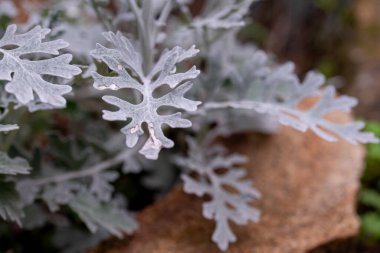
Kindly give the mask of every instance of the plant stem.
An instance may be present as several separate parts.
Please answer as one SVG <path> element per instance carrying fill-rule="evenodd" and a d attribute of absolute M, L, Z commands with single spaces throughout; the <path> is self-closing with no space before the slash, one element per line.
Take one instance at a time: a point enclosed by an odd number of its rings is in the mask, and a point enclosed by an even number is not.
<path fill-rule="evenodd" d="M 161 27 L 165 26 L 168 18 L 172 9 L 172 0 L 168 0 L 163 8 L 163 9 L 157 21 L 158 26 Z"/>
<path fill-rule="evenodd" d="M 143 40 L 143 44 L 144 68 L 145 73 L 148 75 L 152 67 L 154 59 L 154 39 L 155 41 L 154 27 L 155 27 L 153 15 L 152 1 L 144 1 L 143 4 L 143 17 L 145 28 L 143 32 L 144 32 Z"/>
<path fill-rule="evenodd" d="M 114 28 L 111 22 L 100 12 L 98 4 L 94 1 L 96 0 L 90 0 L 91 5 L 93 8 L 98 18 L 102 23 L 104 27 L 107 31 L 114 31 Z"/>
<path fill-rule="evenodd" d="M 148 75 L 152 67 L 154 59 L 154 50 L 155 26 L 154 22 L 152 0 L 143 1 L 143 5 L 142 9 L 139 8 L 135 0 L 129 0 L 130 5 L 133 12 L 136 18 L 138 26 L 138 35 L 140 39 L 141 43 L 141 52 L 143 56 L 143 64 L 144 74 Z"/>
<path fill-rule="evenodd" d="M 120 152 L 119 154 L 112 158 L 97 164 L 96 165 L 79 171 L 66 173 L 50 177 L 32 181 L 33 185 L 39 186 L 52 183 L 57 183 L 80 178 L 87 177 L 97 174 L 123 162 L 126 159 L 134 155 L 138 149 L 130 149 Z"/>

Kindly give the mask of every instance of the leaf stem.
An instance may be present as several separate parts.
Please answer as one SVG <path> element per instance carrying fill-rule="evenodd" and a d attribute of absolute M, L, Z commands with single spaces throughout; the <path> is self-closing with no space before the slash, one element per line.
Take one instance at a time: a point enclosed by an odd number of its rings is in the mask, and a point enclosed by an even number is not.
<path fill-rule="evenodd" d="M 130 5 L 133 12 L 136 18 L 138 26 L 138 35 L 140 39 L 141 43 L 141 52 L 143 56 L 143 67 L 145 75 L 148 75 L 152 67 L 154 59 L 154 36 L 155 38 L 154 30 L 154 26 L 155 26 L 154 22 L 152 0 L 143 1 L 142 9 L 139 8 L 135 0 L 129 0 Z"/>
<path fill-rule="evenodd" d="M 104 27 L 107 31 L 113 31 L 115 30 L 111 22 L 106 18 L 104 14 L 100 12 L 99 7 L 95 0 L 90 0 L 91 5 L 95 12 L 98 18 L 102 23 Z"/>
<path fill-rule="evenodd" d="M 172 0 L 168 0 L 163 8 L 163 9 L 157 21 L 157 23 L 158 27 L 162 27 L 166 25 L 166 22 L 169 16 L 172 9 Z"/>
<path fill-rule="evenodd" d="M 79 171 L 66 173 L 50 177 L 32 181 L 33 185 L 39 186 L 48 184 L 53 183 L 57 183 L 80 178 L 87 177 L 97 174 L 110 168 L 121 163 L 126 159 L 134 155 L 138 149 L 129 149 L 121 152 L 117 155 L 109 159 L 97 164 L 96 165 Z"/>

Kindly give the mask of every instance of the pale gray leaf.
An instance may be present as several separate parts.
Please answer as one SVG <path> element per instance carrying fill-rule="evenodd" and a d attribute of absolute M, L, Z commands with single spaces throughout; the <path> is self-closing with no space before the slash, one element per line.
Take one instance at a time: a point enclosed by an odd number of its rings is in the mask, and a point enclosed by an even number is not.
<path fill-rule="evenodd" d="M 204 27 L 212 29 L 229 29 L 242 26 L 245 24 L 243 20 L 244 15 L 248 12 L 250 6 L 255 0 L 221 0 L 219 1 L 207 1 L 204 13 L 200 17 L 196 17 L 193 22 L 192 25 L 197 28 L 202 28 Z"/>
<path fill-rule="evenodd" d="M 180 109 L 187 111 L 195 111 L 200 102 L 193 101 L 185 98 L 184 95 L 192 86 L 191 80 L 195 78 L 200 72 L 194 67 L 184 73 L 176 73 L 176 65 L 186 59 L 195 55 L 198 51 L 194 46 L 187 50 L 177 47 L 171 50 L 164 52 L 149 74 L 145 76 L 142 70 L 141 56 L 131 42 L 120 33 L 115 34 L 110 32 L 104 34 L 107 40 L 112 43 L 114 49 L 107 48 L 101 45 L 97 45 L 97 48 L 90 53 L 93 57 L 107 64 L 109 68 L 115 72 L 118 76 L 103 76 L 97 73 L 93 73 L 94 83 L 94 87 L 101 90 L 104 89 L 117 90 L 123 88 L 128 88 L 133 89 L 137 92 L 142 94 L 143 98 L 141 102 L 137 104 L 132 103 L 114 96 L 104 96 L 103 100 L 120 109 L 116 111 L 103 111 L 103 118 L 110 121 L 121 120 L 132 120 L 121 130 L 126 136 L 126 145 L 133 148 L 137 143 L 140 137 L 144 132 L 142 125 L 146 122 L 149 136 L 148 139 L 140 150 L 140 153 L 149 159 L 157 159 L 159 153 L 162 148 L 170 148 L 174 146 L 174 142 L 165 136 L 162 128 L 166 125 L 172 128 L 186 128 L 191 126 L 191 121 L 182 118 L 180 112 L 172 114 L 160 115 L 158 111 L 162 106 Z M 168 85 L 172 90 L 160 96 L 153 96 L 153 92 L 164 85 Z"/>
<path fill-rule="evenodd" d="M 142 65 L 142 58 L 131 42 L 119 32 L 115 34 L 112 32 L 107 32 L 102 34 L 107 41 L 111 43 L 115 48 L 113 49 L 107 48 L 99 44 L 96 45 L 96 49 L 91 51 L 90 55 L 96 59 L 104 62 L 108 65 L 112 65 L 112 70 L 115 66 L 112 63 L 118 63 L 123 67 L 118 71 L 123 72 L 124 67 L 127 67 L 135 72 L 139 76 L 143 76 Z M 118 68 L 117 64 L 115 68 Z"/>
<path fill-rule="evenodd" d="M 278 66 L 273 67 L 269 57 L 264 57 L 262 51 L 255 51 L 250 59 L 245 60 L 235 69 L 233 81 L 236 85 L 244 90 L 244 96 L 222 102 L 210 102 L 205 104 L 203 109 L 223 109 L 228 108 L 253 110 L 261 114 L 269 115 L 278 120 L 278 122 L 284 125 L 290 126 L 300 131 L 304 132 L 309 129 L 325 140 L 330 141 L 336 141 L 338 137 L 354 144 L 361 143 L 378 142 L 378 139 L 371 133 L 360 132 L 364 126 L 362 123 L 351 122 L 345 123 L 337 123 L 328 119 L 327 115 L 332 112 L 350 112 L 353 106 L 357 105 L 357 99 L 346 96 L 337 96 L 334 87 L 330 86 L 322 88 L 325 82 L 324 76 L 315 72 L 308 72 L 302 83 L 295 73 L 294 68 L 294 64 L 288 63 Z M 315 103 L 311 103 L 309 107 L 301 106 L 304 101 L 314 99 Z M 253 65 L 257 69 L 266 69 L 259 72 L 250 69 Z"/>
<path fill-rule="evenodd" d="M 103 201 L 109 201 L 111 198 L 114 188 L 111 183 L 115 181 L 119 176 L 118 172 L 112 171 L 107 171 L 109 172 L 105 172 L 97 174 L 92 177 L 92 181 L 90 187 L 90 192 L 100 200 Z"/>
<path fill-rule="evenodd" d="M 16 183 L 16 189 L 20 197 L 21 203 L 26 206 L 32 204 L 36 199 L 37 198 L 40 191 L 41 190 L 39 186 L 35 185 L 31 180 L 26 179 L 24 180 L 18 180 Z"/>
<path fill-rule="evenodd" d="M 55 184 L 48 185 L 43 188 L 41 196 L 42 200 L 48 205 L 49 209 L 53 212 L 59 210 L 60 205 L 65 205 L 70 203 L 77 196 L 79 192 L 81 192 L 85 190 L 84 186 L 80 182 L 69 181 Z"/>
<path fill-rule="evenodd" d="M 246 224 L 250 221 L 258 222 L 260 216 L 260 212 L 251 206 L 252 200 L 262 197 L 260 193 L 252 187 L 252 182 L 244 178 L 246 171 L 238 167 L 238 165 L 246 162 L 246 157 L 238 154 L 227 155 L 223 147 L 219 146 L 206 147 L 202 145 L 198 145 L 196 141 L 192 139 L 188 139 L 189 149 L 187 157 L 178 157 L 177 164 L 198 175 L 194 178 L 186 174 L 182 175 L 185 192 L 194 194 L 200 197 L 206 195 L 212 198 L 203 204 L 203 215 L 208 219 L 215 220 L 216 224 L 212 239 L 223 252 L 227 249 L 229 244 L 236 241 L 236 237 L 233 233 L 229 225 L 230 221 L 240 225 Z M 238 193 L 227 190 L 226 186 L 235 189 Z M 224 173 L 216 172 L 221 169 L 225 169 Z"/>
<path fill-rule="evenodd" d="M 70 202 L 69 205 L 72 209 L 74 211 L 79 215 L 80 219 L 84 222 L 91 232 L 96 232 L 100 228 L 104 228 L 113 235 L 122 238 L 124 233 L 130 234 L 137 228 L 137 224 L 134 220 L 126 211 L 111 204 L 103 204 L 98 201 L 95 197 L 89 194 L 82 193 Z"/>
<path fill-rule="evenodd" d="M 0 124 L 0 132 L 7 132 L 19 129 L 19 126 L 15 124 Z"/>
<path fill-rule="evenodd" d="M 2 152 L 0 152 L 0 174 L 12 175 L 21 174 L 29 174 L 31 169 L 28 162 L 24 159 L 19 157 L 14 158 L 10 158 L 6 153 Z"/>
<path fill-rule="evenodd" d="M 34 100 L 36 95 L 41 102 L 50 104 L 54 106 L 61 107 L 65 105 L 66 101 L 63 95 L 71 91 L 71 87 L 67 85 L 63 85 L 55 84 L 45 80 L 44 76 L 51 76 L 69 79 L 82 72 L 79 68 L 69 64 L 72 58 L 71 54 L 66 54 L 60 55 L 59 50 L 67 47 L 69 44 L 62 40 L 47 41 L 43 41 L 50 30 L 37 26 L 31 30 L 23 34 L 16 34 L 17 25 L 11 25 L 7 27 L 4 35 L 0 40 L 0 53 L 3 57 L 0 61 L 0 80 L 7 81 L 5 88 L 6 91 L 14 95 L 20 103 L 26 104 Z M 35 56 L 39 54 L 50 55 L 58 55 L 60 56 L 38 60 L 30 60 L 30 54 Z M 9 49 L 9 46 L 16 47 Z"/>
<path fill-rule="evenodd" d="M 24 216 L 25 215 L 23 210 L 22 207 L 19 196 L 14 188 L 13 184 L 10 183 L 0 182 L 0 216 L 2 219 L 11 221 L 16 222 L 20 227 L 21 225 L 21 220 Z"/>

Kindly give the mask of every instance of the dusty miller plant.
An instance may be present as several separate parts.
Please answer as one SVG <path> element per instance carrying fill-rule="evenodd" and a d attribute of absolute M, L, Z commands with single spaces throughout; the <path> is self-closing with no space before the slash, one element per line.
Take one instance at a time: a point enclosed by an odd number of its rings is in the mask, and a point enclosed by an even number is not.
<path fill-rule="evenodd" d="M 162 189 L 161 194 L 168 190 L 169 181 L 173 182 L 175 166 L 180 168 L 184 192 L 211 198 L 203 204 L 203 217 L 216 221 L 215 230 L 211 238 L 221 250 L 227 250 L 230 243 L 238 240 L 230 227 L 231 222 L 241 225 L 259 221 L 261 212 L 251 205 L 260 195 L 246 176 L 244 165 L 248 158 L 241 154 L 232 154 L 218 142 L 218 138 L 241 132 L 252 131 L 271 133 L 277 130 L 277 124 L 289 126 L 303 132 L 310 130 L 327 141 L 342 139 L 354 144 L 379 141 L 371 134 L 360 131 L 364 127 L 362 122 L 335 123 L 325 116 L 334 111 L 349 112 L 357 102 L 355 98 L 337 95 L 334 87 L 325 85 L 326 79 L 318 72 L 309 72 L 303 80 L 296 76 L 293 63 L 277 64 L 271 56 L 251 45 L 241 44 L 237 38 L 237 32 L 245 24 L 244 18 L 254 0 L 239 0 L 205 1 L 201 11 L 194 16 L 190 10 L 191 0 L 143 1 L 113 1 L 116 11 L 109 8 L 108 1 L 50 1 L 46 7 L 50 14 L 43 16 L 35 12 L 33 16 L 40 25 L 33 24 L 33 19 L 18 32 L 16 25 L 8 25 L 2 34 L 0 41 L 0 129 L 1 133 L 0 172 L 0 216 L 9 222 L 14 222 L 26 229 L 33 229 L 49 222 L 59 227 L 55 240 L 69 252 L 77 252 L 111 234 L 119 237 L 138 229 L 138 224 L 127 210 L 127 200 L 115 188 L 115 182 L 124 174 L 139 173 L 142 169 L 149 172 L 143 182 L 146 186 Z M 22 119 L 31 113 L 39 115 L 40 111 L 65 109 L 66 97 L 78 105 L 90 100 L 95 106 L 85 110 L 98 112 L 103 108 L 102 118 L 106 121 L 121 122 L 112 125 L 81 115 L 82 136 L 65 137 L 54 132 L 46 136 L 50 148 L 34 148 L 29 145 L 20 145 L 37 139 L 26 137 L 32 131 Z M 66 220 L 66 224 L 72 222 L 63 215 L 68 208 L 95 234 L 90 241 L 82 233 L 60 225 L 53 213 Z M 81 237 L 82 247 L 70 245 L 61 231 Z M 8 0 L 3 15 L 14 16 L 15 8 Z M 300 107 L 301 103 L 310 98 L 317 99 L 310 107 Z M 69 40 L 74 38 L 71 48 L 63 38 Z M 86 36 L 80 37 L 77 31 L 87 32 Z M 236 191 L 231 192 L 224 186 L 233 187 Z M 65 18 L 56 21 L 60 12 Z M 70 23 L 73 18 L 77 19 L 75 24 Z M 73 92 L 70 84 L 76 84 Z M 73 53 L 76 65 L 72 63 Z"/>

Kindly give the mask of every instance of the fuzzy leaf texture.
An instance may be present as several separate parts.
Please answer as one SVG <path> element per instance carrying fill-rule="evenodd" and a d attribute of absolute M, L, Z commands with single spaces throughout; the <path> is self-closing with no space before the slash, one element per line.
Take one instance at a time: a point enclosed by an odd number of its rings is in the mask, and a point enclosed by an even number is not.
<path fill-rule="evenodd" d="M 212 29 L 229 29 L 244 26 L 243 16 L 248 12 L 249 8 L 254 1 L 255 0 L 221 0 L 217 1 L 206 1 L 206 7 L 205 5 L 203 16 L 195 18 L 192 24 L 195 28 L 199 28 L 206 27 Z"/>
<path fill-rule="evenodd" d="M 45 186 L 42 191 L 41 197 L 47 205 L 49 207 L 50 211 L 54 212 L 58 211 L 61 205 L 65 205 L 70 203 L 77 196 L 78 192 L 81 192 L 85 190 L 85 188 L 83 184 L 79 182 L 71 181 L 66 182 L 54 184 Z"/>
<path fill-rule="evenodd" d="M 0 132 L 7 132 L 19 129 L 18 125 L 12 124 L 0 124 Z"/>
<path fill-rule="evenodd" d="M 18 193 L 15 190 L 13 184 L 5 182 L 0 182 L 0 216 L 2 219 L 16 222 L 20 227 L 21 225 L 21 220 L 24 216 L 25 215 L 23 210 L 22 207 Z"/>
<path fill-rule="evenodd" d="M 0 152 L 0 174 L 12 175 L 21 174 L 29 174 L 31 169 L 28 163 L 25 159 L 19 157 L 11 159 L 6 153 L 2 152 Z"/>
<path fill-rule="evenodd" d="M 112 234 L 122 239 L 124 231 L 129 234 L 133 232 L 137 227 L 136 222 L 132 219 L 128 213 L 120 208 L 116 207 L 109 203 L 105 204 L 100 203 L 95 197 L 87 193 L 83 193 L 79 195 L 74 200 L 70 202 L 69 206 L 79 215 L 80 219 L 84 222 L 91 232 L 95 232 L 101 227 L 105 229 Z"/>
<path fill-rule="evenodd" d="M 0 54 L 2 58 L 0 61 L 0 80 L 6 80 L 5 90 L 15 96 L 20 103 L 25 105 L 34 100 L 38 100 L 56 107 L 61 107 L 65 106 L 66 101 L 63 95 L 71 91 L 70 85 L 61 85 L 46 81 L 46 76 L 53 77 L 58 77 L 70 79 L 82 71 L 77 67 L 69 64 L 73 56 L 69 54 L 59 55 L 59 50 L 68 47 L 68 43 L 62 40 L 47 41 L 43 41 L 50 32 L 50 30 L 37 26 L 31 30 L 23 34 L 16 34 L 17 25 L 9 25 L 0 41 Z M 60 56 L 38 60 L 37 54 L 50 55 L 58 55 Z"/>
<path fill-rule="evenodd" d="M 163 52 L 163 53 L 148 75 L 143 74 L 142 59 L 140 54 L 130 41 L 119 32 L 115 34 L 111 32 L 108 32 L 103 35 L 115 48 L 107 48 L 99 44 L 91 53 L 94 58 L 105 63 L 106 65 L 118 75 L 110 77 L 101 75 L 95 72 L 93 73 L 94 83 L 94 87 L 101 90 L 104 89 L 116 90 L 127 88 L 134 90 L 142 94 L 142 100 L 138 105 L 114 96 L 103 96 L 104 101 L 119 108 L 119 111 L 103 111 L 103 118 L 110 121 L 123 120 L 132 120 L 121 130 L 126 136 L 126 145 L 133 148 L 137 143 L 140 137 L 144 132 L 141 124 L 146 123 L 148 131 L 149 137 L 139 152 L 149 159 L 157 159 L 159 153 L 162 148 L 170 148 L 174 146 L 173 141 L 167 138 L 164 134 L 162 129 L 163 125 L 167 125 L 173 128 L 187 128 L 192 125 L 190 121 L 182 118 L 180 112 L 168 115 L 161 115 L 156 111 L 162 106 L 190 111 L 195 111 L 200 103 L 184 98 L 184 94 L 193 86 L 190 81 L 199 75 L 199 71 L 194 67 L 183 73 L 176 73 L 176 65 L 184 60 L 193 56 L 199 52 L 194 46 L 187 50 L 177 47 Z M 168 85 L 171 90 L 167 93 L 158 97 L 153 97 L 153 93 L 156 89 Z"/>
<path fill-rule="evenodd" d="M 105 172 L 97 174 L 95 174 L 92 178 L 92 180 L 90 188 L 90 192 L 94 194 L 97 198 L 98 199 L 102 201 L 110 201 L 114 190 L 112 183 L 113 182 L 119 178 L 119 174 L 118 173 L 113 171 L 108 171 L 110 172 Z"/>
<path fill-rule="evenodd" d="M 251 181 L 243 178 L 246 174 L 245 170 L 237 166 L 247 161 L 245 156 L 235 154 L 227 155 L 225 149 L 221 146 L 214 146 L 207 148 L 199 146 L 194 140 L 188 138 L 189 149 L 188 156 L 176 159 L 177 164 L 197 174 L 196 178 L 183 174 L 182 178 L 184 182 L 184 188 L 185 192 L 194 194 L 200 197 L 207 195 L 212 199 L 203 204 L 203 216 L 216 221 L 216 227 L 212 236 L 212 239 L 218 246 L 223 251 L 227 250 L 229 243 L 234 242 L 237 240 L 229 225 L 229 221 L 242 225 L 246 224 L 250 221 L 258 222 L 261 213 L 250 205 L 253 200 L 261 197 L 260 193 L 253 188 Z M 229 191 L 226 186 L 231 187 L 239 193 Z M 224 169 L 225 171 L 221 173 L 216 170 Z"/>
<path fill-rule="evenodd" d="M 256 51 L 252 56 L 245 61 L 243 65 L 236 69 L 236 72 L 232 79 L 235 85 L 244 89 L 245 97 L 238 101 L 216 102 L 212 102 L 205 104 L 205 109 L 220 109 L 225 108 L 246 109 L 274 116 L 281 124 L 290 126 L 300 131 L 304 132 L 309 129 L 325 140 L 330 141 L 336 141 L 338 137 L 354 144 L 361 143 L 378 142 L 378 140 L 372 133 L 366 132 L 361 132 L 364 126 L 364 122 L 358 122 L 338 123 L 331 121 L 326 117 L 329 113 L 336 112 L 349 112 L 357 103 L 357 99 L 347 96 L 337 96 L 334 86 L 321 87 L 325 84 L 325 79 L 323 75 L 315 72 L 309 72 L 306 76 L 302 83 L 294 72 L 294 64 L 288 63 L 274 67 L 270 67 L 271 63 L 267 55 L 260 51 Z M 305 108 L 301 106 L 303 101 L 315 99 L 315 103 Z"/>

